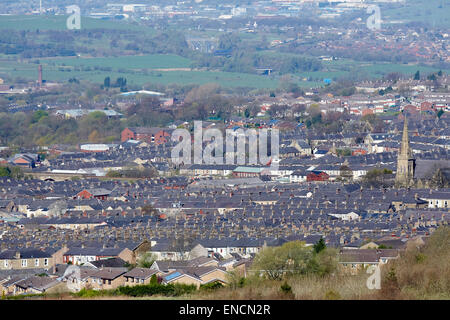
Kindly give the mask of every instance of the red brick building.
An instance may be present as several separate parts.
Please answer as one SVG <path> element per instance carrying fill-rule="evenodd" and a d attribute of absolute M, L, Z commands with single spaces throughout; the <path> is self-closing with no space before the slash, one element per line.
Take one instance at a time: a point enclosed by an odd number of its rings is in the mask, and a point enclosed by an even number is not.
<path fill-rule="evenodd" d="M 361 155 L 363 155 L 367 154 L 367 150 L 366 149 L 358 148 L 353 150 L 352 151 L 352 156 Z"/>
<path fill-rule="evenodd" d="M 307 175 L 307 182 L 320 181 L 328 181 L 329 179 L 329 175 L 326 173 L 322 171 L 313 171 Z"/>
<path fill-rule="evenodd" d="M 137 127 L 133 128 L 126 128 L 122 131 L 121 136 L 121 141 L 124 142 L 131 139 L 135 140 L 144 141 L 148 143 L 154 143 L 158 144 L 167 143 L 171 136 L 170 130 L 154 127 L 149 128 L 141 127 Z"/>
<path fill-rule="evenodd" d="M 87 189 L 83 190 L 76 195 L 76 198 L 90 199 L 94 198 L 102 200 L 107 200 L 107 198 L 111 192 L 108 190 L 101 188 L 95 188 L 93 189 Z"/>

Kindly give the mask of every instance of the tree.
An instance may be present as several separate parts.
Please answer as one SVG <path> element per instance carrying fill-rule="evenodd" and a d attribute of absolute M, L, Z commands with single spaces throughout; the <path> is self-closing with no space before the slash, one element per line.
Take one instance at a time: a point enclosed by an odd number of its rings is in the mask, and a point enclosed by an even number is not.
<path fill-rule="evenodd" d="M 33 113 L 32 120 L 31 122 L 34 123 L 38 123 L 41 118 L 48 117 L 48 112 L 47 112 L 43 110 L 38 110 Z"/>
<path fill-rule="evenodd" d="M 160 282 L 161 278 L 159 278 L 155 275 L 157 274 L 153 274 L 151 277 L 150 281 L 150 285 L 158 285 Z"/>
<path fill-rule="evenodd" d="M 252 267 L 255 271 L 264 273 L 269 279 L 276 280 L 281 280 L 286 275 L 291 274 L 306 274 L 308 271 L 308 266 L 313 256 L 313 252 L 310 248 L 306 247 L 304 242 L 298 241 L 286 242 L 280 247 L 266 247 L 257 254 Z"/>
<path fill-rule="evenodd" d="M 97 130 L 93 130 L 89 135 L 88 140 L 93 143 L 98 142 L 100 137 L 98 132 Z"/>
<path fill-rule="evenodd" d="M 153 253 L 149 252 L 145 252 L 147 253 L 144 253 L 139 257 L 137 262 L 137 266 L 143 268 L 150 268 L 152 264 L 156 261 L 156 257 Z"/>
<path fill-rule="evenodd" d="M 417 70 L 414 76 L 414 80 L 420 80 L 420 72 L 421 71 Z"/>
<path fill-rule="evenodd" d="M 326 249 L 326 245 L 324 239 L 322 238 L 320 238 L 317 243 L 313 245 L 314 251 L 316 253 L 318 253 Z"/>
<path fill-rule="evenodd" d="M 122 77 L 120 77 L 116 79 L 115 87 L 121 87 L 119 88 L 126 87 L 127 81 L 127 79 Z"/>
<path fill-rule="evenodd" d="M 108 75 L 106 78 L 105 76 L 104 82 L 104 86 L 105 88 L 109 88 L 110 86 L 110 78 Z"/>
<path fill-rule="evenodd" d="M 11 177 L 11 169 L 10 171 L 9 167 L 0 167 L 0 177 Z"/>
<path fill-rule="evenodd" d="M 382 187 L 389 187 L 393 184 L 392 183 L 388 178 L 392 173 L 393 172 L 387 169 L 376 169 L 376 168 L 367 172 L 367 174 L 363 177 L 362 181 L 364 186 L 371 187 L 379 188 Z"/>

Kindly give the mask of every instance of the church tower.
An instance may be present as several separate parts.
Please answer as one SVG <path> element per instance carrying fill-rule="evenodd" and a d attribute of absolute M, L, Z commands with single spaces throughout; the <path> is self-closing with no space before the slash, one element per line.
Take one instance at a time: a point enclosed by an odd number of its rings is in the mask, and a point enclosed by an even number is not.
<path fill-rule="evenodd" d="M 415 159 L 413 158 L 413 154 L 409 144 L 408 130 L 406 114 L 405 115 L 404 125 L 401 146 L 400 150 L 398 154 L 397 166 L 396 177 L 395 182 L 397 187 L 408 187 L 412 185 L 414 176 L 415 168 Z"/>

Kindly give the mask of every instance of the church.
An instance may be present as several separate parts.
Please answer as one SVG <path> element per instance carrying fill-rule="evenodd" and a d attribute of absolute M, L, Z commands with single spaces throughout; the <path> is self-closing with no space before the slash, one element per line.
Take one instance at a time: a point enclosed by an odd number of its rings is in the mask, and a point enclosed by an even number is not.
<path fill-rule="evenodd" d="M 397 168 L 395 182 L 396 187 L 411 187 L 414 183 L 414 176 L 416 165 L 415 158 L 414 160 L 412 149 L 410 148 L 408 132 L 408 127 L 406 115 L 405 116 L 404 125 L 402 137 L 401 147 L 398 156 L 397 164 Z"/>
<path fill-rule="evenodd" d="M 397 168 L 395 180 L 395 187 L 400 188 L 435 188 L 437 187 L 442 188 L 449 187 L 450 177 L 450 170 L 448 160 L 435 160 L 415 159 L 410 144 L 408 133 L 408 123 L 405 115 L 401 146 L 398 154 L 397 163 Z"/>

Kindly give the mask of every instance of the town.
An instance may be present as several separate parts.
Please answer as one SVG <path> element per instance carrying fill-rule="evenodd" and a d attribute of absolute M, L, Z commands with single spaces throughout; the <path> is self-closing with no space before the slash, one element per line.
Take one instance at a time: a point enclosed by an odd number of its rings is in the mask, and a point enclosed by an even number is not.
<path fill-rule="evenodd" d="M 299 240 L 313 246 L 323 237 L 327 246 L 341 248 L 341 254 L 366 254 L 367 245 L 393 247 L 384 255 L 375 251 L 370 263 L 381 263 L 382 259 L 395 258 L 408 244 L 422 241 L 441 225 L 448 225 L 450 199 L 449 180 L 449 140 L 448 93 L 436 102 L 431 92 L 424 91 L 411 101 L 385 97 L 376 106 L 369 97 L 366 105 L 351 106 L 352 102 L 339 99 L 320 101 L 319 106 L 323 116 L 340 108 L 349 117 L 348 122 L 367 124 L 367 133 L 354 131 L 343 134 L 320 133 L 291 121 L 235 118 L 226 122 L 202 122 L 205 127 L 242 129 L 251 126 L 280 129 L 280 163 L 274 172 L 270 166 L 195 164 L 178 166 L 171 164 L 171 148 L 175 143 L 170 138 L 173 127 L 159 128 L 125 128 L 121 134 L 121 141 L 115 144 L 84 144 L 75 152 L 64 151 L 64 146 L 51 146 L 43 153 L 55 156 L 41 161 L 42 151 L 17 153 L 3 160 L 4 164 L 20 168 L 28 178 L 15 179 L 3 176 L 1 186 L 1 241 L 0 266 L 3 279 L 2 286 L 7 294 L 43 292 L 64 283 L 63 271 L 68 264 L 83 265 L 83 285 L 94 284 L 94 288 L 111 288 L 130 283 L 148 283 L 154 273 L 167 283 L 206 284 L 212 281 L 227 282 L 226 273 L 231 270 L 246 273 L 255 254 L 266 246 L 278 246 L 288 241 Z M 139 172 L 150 172 L 150 177 L 138 178 L 116 177 L 110 173 L 125 171 L 130 167 Z M 156 259 L 149 268 L 137 267 L 128 271 L 126 265 L 135 265 L 143 255 L 150 252 Z M 383 132 L 371 133 L 369 115 L 375 115 L 383 128 Z M 355 255 L 348 263 L 357 269 L 357 261 L 368 262 Z M 50 276 L 45 278 L 34 276 L 42 271 Z M 264 103 L 261 112 L 271 106 Z"/>
<path fill-rule="evenodd" d="M 30 28 L 0 37 L 0 227 L 0 293 L 3 299 L 14 297 L 111 293 L 132 296 L 210 293 L 219 288 L 245 288 L 246 279 L 264 276 L 270 280 L 285 280 L 290 268 L 297 268 L 294 273 L 335 275 L 320 252 L 326 252 L 337 265 L 336 270 L 355 279 L 371 267 L 384 267 L 434 243 L 433 235 L 448 232 L 450 199 L 450 89 L 448 33 L 437 25 L 434 33 L 406 24 L 388 26 L 384 33 L 362 33 L 366 21 L 353 17 L 351 26 L 290 25 L 303 9 L 314 14 L 311 19 L 340 19 L 368 6 L 364 3 L 345 1 L 340 5 L 302 1 L 258 1 L 244 6 L 203 4 L 189 1 L 169 6 L 142 4 L 102 4 L 83 12 L 89 24 L 139 20 L 115 40 L 107 39 L 110 52 L 91 44 L 96 32 L 110 36 L 109 28 L 80 30 L 72 48 L 49 45 L 46 52 L 37 53 L 33 36 L 61 40 L 65 31 Z M 24 17 L 54 19 L 65 12 L 50 0 L 39 7 L 19 7 L 11 3 L 0 5 L 7 15 L 1 18 Z M 192 32 L 182 41 L 161 31 L 147 47 L 136 28 L 156 28 L 166 25 Z M 268 254 L 288 249 L 308 256 L 306 272 L 291 251 L 279 267 Z M 302 298 L 285 282 L 281 287 L 281 298 Z M 246 37 L 258 42 L 250 59 L 243 50 Z M 231 136 L 238 143 L 225 146 L 226 139 L 212 139 L 208 132 Z M 113 68 L 100 65 L 99 59 L 126 59 Z M 183 158 L 173 156 L 183 137 Z M 250 38 L 261 33 L 270 33 L 270 41 Z M 215 145 L 213 161 L 205 159 L 213 141 Z M 229 30 L 219 37 L 204 37 L 221 29 Z M 383 65 L 385 72 L 373 70 L 376 61 Z M 382 53 L 376 59 L 370 54 L 374 47 Z M 325 300 L 339 295 L 328 289 Z M 215 75 L 198 81 L 198 73 Z M 402 3 L 382 4 L 393 10 Z M 425 260 L 419 253 L 414 255 L 417 264 Z M 287 18 L 284 30 L 279 26 L 282 17 Z M 273 139 L 261 139 L 264 131 Z M 128 35 L 135 43 L 123 41 Z M 263 153 L 261 140 L 268 151 Z"/>

